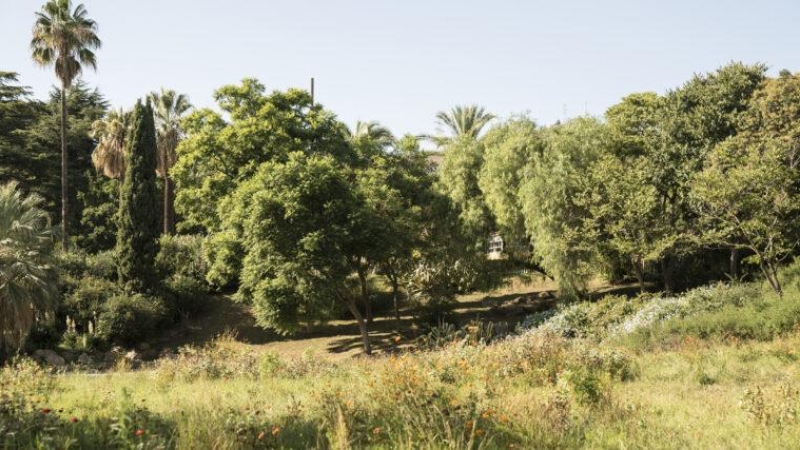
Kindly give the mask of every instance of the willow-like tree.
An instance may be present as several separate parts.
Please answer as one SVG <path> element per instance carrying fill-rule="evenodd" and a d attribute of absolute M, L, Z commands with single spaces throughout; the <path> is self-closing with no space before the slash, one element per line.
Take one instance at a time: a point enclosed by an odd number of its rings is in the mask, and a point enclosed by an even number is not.
<path fill-rule="evenodd" d="M 68 178 L 67 135 L 67 91 L 86 65 L 96 70 L 96 57 L 94 51 L 102 45 L 97 35 L 97 23 L 89 18 L 86 9 L 82 3 L 73 9 L 71 0 L 49 0 L 36 15 L 36 20 L 33 30 L 33 37 L 31 42 L 32 56 L 35 62 L 42 66 L 54 66 L 56 74 L 61 83 L 61 185 L 62 247 L 66 251 L 69 245 L 68 214 Z"/>
<path fill-rule="evenodd" d="M 129 289 L 139 291 L 146 290 L 155 280 L 155 258 L 158 251 L 158 239 L 160 234 L 158 193 L 156 183 L 156 135 L 152 109 L 149 103 L 143 105 L 140 100 L 134 108 L 131 118 L 131 130 L 126 149 L 126 168 L 124 180 L 121 188 L 117 243 L 119 280 Z"/>

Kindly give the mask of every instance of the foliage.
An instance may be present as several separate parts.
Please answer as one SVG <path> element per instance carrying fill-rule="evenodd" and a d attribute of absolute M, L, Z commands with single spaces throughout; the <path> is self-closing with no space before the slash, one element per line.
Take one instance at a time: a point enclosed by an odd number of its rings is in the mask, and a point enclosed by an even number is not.
<path fill-rule="evenodd" d="M 521 208 L 519 190 L 525 164 L 543 151 L 543 143 L 536 125 L 532 120 L 526 117 L 511 119 L 496 126 L 489 130 L 483 139 L 485 148 L 482 165 L 478 177 L 478 183 L 487 207 L 491 212 L 504 239 L 508 243 L 523 242 L 527 240 Z M 514 250 L 513 244 L 509 250 Z"/>
<path fill-rule="evenodd" d="M 117 251 L 119 280 L 129 289 L 143 291 L 154 284 L 156 279 L 155 268 L 155 260 L 158 250 L 158 238 L 160 234 L 158 205 L 155 175 L 156 164 L 156 140 L 152 109 L 150 105 L 137 102 L 131 117 L 132 126 L 131 137 L 126 148 L 126 171 L 120 194 L 120 207 L 118 219 Z"/>
<path fill-rule="evenodd" d="M 587 193 L 591 188 L 589 173 L 597 162 L 608 145 L 608 135 L 602 124 L 594 119 L 580 118 L 549 129 L 544 135 L 546 148 L 541 155 L 535 155 L 526 166 L 524 179 L 520 187 L 521 204 L 527 231 L 542 266 L 547 272 L 555 276 L 564 294 L 585 292 L 585 283 L 593 273 L 592 263 L 597 259 L 597 235 L 590 225 L 591 215 L 591 201 Z"/>
<path fill-rule="evenodd" d="M 131 345 L 140 342 L 146 338 L 152 338 L 157 331 L 159 331 L 168 318 L 168 311 L 164 301 L 157 297 L 150 297 L 140 294 L 122 294 L 111 296 L 104 305 L 98 319 L 97 334 L 107 341 L 127 345 Z"/>
<path fill-rule="evenodd" d="M 159 241 L 159 252 L 156 257 L 155 263 L 159 271 L 163 275 L 177 275 L 194 278 L 198 280 L 204 280 L 206 275 L 207 270 L 202 251 L 203 237 L 198 235 L 162 235 Z"/>
<path fill-rule="evenodd" d="M 312 105 L 310 96 L 306 91 L 292 90 L 264 95 L 265 87 L 255 79 L 244 79 L 241 85 L 225 86 L 216 91 L 215 97 L 221 109 L 232 117 L 227 123 L 220 114 L 207 109 L 196 110 L 185 118 L 182 127 L 188 136 L 176 149 L 178 159 L 172 171 L 176 184 L 176 210 L 184 218 L 183 229 L 219 231 L 220 219 L 216 206 L 234 192 L 239 183 L 252 177 L 262 163 L 269 161 L 285 161 L 291 152 L 300 151 L 332 155 L 339 160 L 351 159 L 352 155 L 339 122 L 319 104 Z M 208 202 L 211 197 L 217 202 Z"/>
<path fill-rule="evenodd" d="M 49 219 L 40 206 L 43 200 L 35 194 L 24 195 L 18 188 L 17 183 L 12 182 L 0 186 L 0 351 L 10 350 L 16 351 L 22 343 L 27 333 L 35 323 L 46 319 L 48 313 L 53 310 L 58 296 L 56 288 L 57 275 L 53 263 L 53 247 L 54 231 L 50 226 Z"/>

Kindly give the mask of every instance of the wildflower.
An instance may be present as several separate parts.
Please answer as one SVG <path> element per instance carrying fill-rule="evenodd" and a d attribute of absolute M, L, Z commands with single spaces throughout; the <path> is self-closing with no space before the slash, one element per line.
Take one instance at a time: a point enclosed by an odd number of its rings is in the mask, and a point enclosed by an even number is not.
<path fill-rule="evenodd" d="M 472 420 L 468 420 L 465 424 L 465 427 L 468 429 L 472 429 L 473 427 L 473 422 Z"/>
<path fill-rule="evenodd" d="M 375 427 L 372 431 L 375 436 L 379 435 L 381 432 L 382 431 L 380 427 Z"/>
<path fill-rule="evenodd" d="M 493 412 L 491 409 L 487 409 L 487 410 L 483 412 L 481 416 L 483 419 L 487 419 L 490 418 Z"/>
<path fill-rule="evenodd" d="M 394 342 L 396 343 L 400 343 L 402 339 L 402 337 L 400 336 L 395 336 L 394 338 Z"/>
<path fill-rule="evenodd" d="M 262 432 L 258 434 L 257 439 L 258 440 L 262 440 L 266 435 L 266 433 L 262 431 Z"/>
<path fill-rule="evenodd" d="M 277 436 L 280 434 L 281 430 L 282 429 L 278 426 L 274 426 L 272 430 L 272 434 L 273 436 Z"/>
<path fill-rule="evenodd" d="M 140 437 L 144 435 L 145 434 L 145 430 L 141 429 L 137 429 L 135 432 L 135 436 Z"/>
<path fill-rule="evenodd" d="M 482 429 L 476 429 L 474 434 L 477 436 L 481 436 L 485 434 L 485 431 Z"/>
<path fill-rule="evenodd" d="M 45 414 L 49 414 L 52 410 L 49 408 L 42 408 L 41 411 L 41 413 Z"/>
<path fill-rule="evenodd" d="M 77 423 L 79 421 L 77 417 L 71 416 L 69 420 L 72 423 Z"/>
<path fill-rule="evenodd" d="M 506 423 L 508 422 L 508 418 L 505 414 L 501 414 L 500 416 L 500 420 L 502 423 Z"/>

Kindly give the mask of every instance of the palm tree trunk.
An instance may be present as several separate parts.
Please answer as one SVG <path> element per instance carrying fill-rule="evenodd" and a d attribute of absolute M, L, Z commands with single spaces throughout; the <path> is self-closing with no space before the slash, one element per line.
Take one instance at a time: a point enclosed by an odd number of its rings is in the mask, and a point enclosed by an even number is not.
<path fill-rule="evenodd" d="M 162 157 L 162 162 L 164 170 L 164 193 L 163 216 L 163 233 L 166 235 L 170 235 L 174 234 L 174 189 L 168 171 L 168 159 L 165 151 Z"/>
<path fill-rule="evenodd" d="M 68 215 L 68 166 L 67 143 L 66 128 L 67 114 L 66 95 L 67 87 L 66 82 L 62 81 L 61 100 L 61 124 L 60 128 L 61 140 L 61 208 L 62 230 L 62 249 L 65 253 L 69 250 Z"/>

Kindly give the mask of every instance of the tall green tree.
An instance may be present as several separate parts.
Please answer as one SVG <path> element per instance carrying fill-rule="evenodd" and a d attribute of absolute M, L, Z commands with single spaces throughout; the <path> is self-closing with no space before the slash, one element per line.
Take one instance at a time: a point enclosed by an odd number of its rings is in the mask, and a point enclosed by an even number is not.
<path fill-rule="evenodd" d="M 181 128 L 181 121 L 184 116 L 192 107 L 187 97 L 172 90 L 167 90 L 162 88 L 160 92 L 155 92 L 150 95 L 151 102 L 154 106 L 155 120 L 157 132 L 158 162 L 157 173 L 163 178 L 163 193 L 164 197 L 163 204 L 163 234 L 175 234 L 174 187 L 170 171 L 176 160 L 176 150 L 178 145 L 183 138 L 184 134 Z"/>
<path fill-rule="evenodd" d="M 58 296 L 57 279 L 52 257 L 55 235 L 46 212 L 38 207 L 42 204 L 42 198 L 34 194 L 24 196 L 14 181 L 0 186 L 0 358 L 5 350 L 17 351 L 35 322 L 53 309 Z"/>
<path fill-rule="evenodd" d="M 222 200 L 236 189 L 237 185 L 252 176 L 263 161 L 286 160 L 289 153 L 300 150 L 309 153 L 330 154 L 343 161 L 354 161 L 353 151 L 342 130 L 342 126 L 335 116 L 318 104 L 311 105 L 311 96 L 304 90 L 275 91 L 266 96 L 263 85 L 252 79 L 245 79 L 240 85 L 224 86 L 214 94 L 220 108 L 231 117 L 227 122 L 219 113 L 206 109 L 197 110 L 188 115 L 182 124 L 187 136 L 177 148 L 177 160 L 172 172 L 176 185 L 176 210 L 182 217 L 181 227 L 187 229 L 217 231 L 222 222 L 218 216 L 216 207 L 208 198 Z"/>
<path fill-rule="evenodd" d="M 790 166 L 795 149 L 778 139 L 750 139 L 745 136 L 738 136 L 729 139 L 714 148 L 708 158 L 705 168 L 692 179 L 692 192 L 698 213 L 710 222 L 705 234 L 707 240 L 750 251 L 765 277 L 777 294 L 783 295 L 783 288 L 778 275 L 779 262 L 791 254 L 797 244 L 800 216 L 800 172 Z"/>
<path fill-rule="evenodd" d="M 525 166 L 531 159 L 543 152 L 544 144 L 536 125 L 533 121 L 525 117 L 519 117 L 504 122 L 490 129 L 483 138 L 485 150 L 482 164 L 478 176 L 478 184 L 487 208 L 493 216 L 498 229 L 506 243 L 506 250 L 512 253 L 520 247 L 527 250 L 527 245 L 513 245 L 527 241 L 519 194 L 519 190 Z"/>
<path fill-rule="evenodd" d="M 68 250 L 69 244 L 68 214 L 68 166 L 67 143 L 67 90 L 86 65 L 96 70 L 96 57 L 94 51 L 102 45 L 96 33 L 98 24 L 89 18 L 86 8 L 80 4 L 73 9 L 71 0 L 49 0 L 37 14 L 31 44 L 32 53 L 34 61 L 44 67 L 53 65 L 57 76 L 61 83 L 61 189 L 62 247 L 64 251 Z"/>
<path fill-rule="evenodd" d="M 117 250 L 119 279 L 129 290 L 144 291 L 152 287 L 156 281 L 155 266 L 155 258 L 158 252 L 158 240 L 160 233 L 159 205 L 155 171 L 157 163 L 156 134 L 152 107 L 148 104 L 138 101 L 131 115 L 131 130 L 126 149 L 126 171 L 120 194 L 120 206 L 118 218 Z"/>
<path fill-rule="evenodd" d="M 256 172 L 254 176 L 241 184 L 229 202 L 220 206 L 225 228 L 237 234 L 243 245 L 244 256 L 241 273 L 241 283 L 235 299 L 252 304 L 258 323 L 282 333 L 294 333 L 302 323 L 328 318 L 341 305 L 349 310 L 358 323 L 365 353 L 370 354 L 371 348 L 367 324 L 357 304 L 357 288 L 349 283 L 354 269 L 352 262 L 364 256 L 363 244 L 370 239 L 364 236 L 365 226 L 369 226 L 364 215 L 364 203 L 350 182 L 347 168 L 330 155 L 307 155 L 303 152 L 292 152 L 286 162 L 265 162 Z"/>
<path fill-rule="evenodd" d="M 591 225 L 591 170 L 609 146 L 608 132 L 603 123 L 591 118 L 580 118 L 549 128 L 544 134 L 546 146 L 543 153 L 532 158 L 526 166 L 520 188 L 520 200 L 526 228 L 537 257 L 544 270 L 556 278 L 563 293 L 579 295 L 586 292 L 586 284 L 590 277 L 596 273 L 597 249 L 597 235 Z"/>

